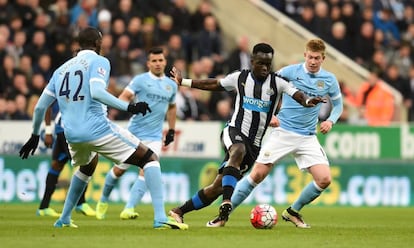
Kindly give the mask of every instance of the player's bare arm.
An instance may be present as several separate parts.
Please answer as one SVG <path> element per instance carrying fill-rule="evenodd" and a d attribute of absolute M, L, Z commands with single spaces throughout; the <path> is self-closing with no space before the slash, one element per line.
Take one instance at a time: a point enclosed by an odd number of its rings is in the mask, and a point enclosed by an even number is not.
<path fill-rule="evenodd" d="M 313 107 L 320 103 L 325 103 L 326 101 L 327 100 L 323 98 L 318 96 L 319 97 L 310 97 L 306 96 L 303 92 L 299 91 L 297 91 L 292 97 L 299 103 L 303 106 L 306 107 Z"/>
<path fill-rule="evenodd" d="M 175 81 L 176 82 L 178 86 L 185 86 L 198 89 L 212 91 L 223 91 L 225 90 L 220 84 L 219 80 L 214 78 L 202 79 L 183 79 L 181 73 L 181 71 L 174 67 L 173 67 L 171 71 L 170 70 L 171 75 L 171 79 Z"/>
<path fill-rule="evenodd" d="M 45 130 L 44 143 L 47 148 L 51 148 L 53 143 L 53 131 L 51 126 L 52 110 L 50 106 L 46 111 L 44 120 L 45 122 Z"/>

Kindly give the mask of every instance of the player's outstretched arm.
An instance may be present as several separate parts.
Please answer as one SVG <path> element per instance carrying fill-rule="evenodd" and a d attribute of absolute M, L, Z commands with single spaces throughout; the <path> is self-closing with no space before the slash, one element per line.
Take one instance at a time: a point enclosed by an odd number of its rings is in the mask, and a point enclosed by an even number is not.
<path fill-rule="evenodd" d="M 212 91 L 223 91 L 225 90 L 221 85 L 218 79 L 214 78 L 202 79 L 188 79 L 182 78 L 181 71 L 174 67 L 173 67 L 171 71 L 170 70 L 171 76 L 170 78 L 176 82 L 178 86 L 186 86 L 191 88 L 195 88 L 203 90 Z"/>
<path fill-rule="evenodd" d="M 305 107 L 313 107 L 320 103 L 325 103 L 326 101 L 327 100 L 321 97 L 310 97 L 306 96 L 303 92 L 299 91 L 297 91 L 292 97 L 300 104 Z"/>
<path fill-rule="evenodd" d="M 90 84 L 91 86 L 91 97 L 96 100 L 102 103 L 117 109 L 130 112 L 130 113 L 135 114 L 141 113 L 145 115 L 147 111 L 151 113 L 151 109 L 148 106 L 148 104 L 144 102 L 139 102 L 134 104 L 130 104 L 117 98 L 111 94 L 107 91 L 102 83 L 98 82 L 94 82 Z"/>

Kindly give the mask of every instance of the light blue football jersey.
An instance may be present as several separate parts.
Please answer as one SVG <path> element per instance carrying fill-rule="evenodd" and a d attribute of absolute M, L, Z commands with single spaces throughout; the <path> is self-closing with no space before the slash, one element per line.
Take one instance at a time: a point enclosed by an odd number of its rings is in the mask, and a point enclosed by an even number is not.
<path fill-rule="evenodd" d="M 338 82 L 335 75 L 321 68 L 320 71 L 314 74 L 308 72 L 305 67 L 305 64 L 301 63 L 287 66 L 280 69 L 278 73 L 289 81 L 293 83 L 294 86 L 306 94 L 311 97 L 325 97 L 328 95 L 333 100 L 342 98 Z M 312 135 L 316 133 L 316 128 L 318 121 L 318 115 L 321 105 L 320 103 L 317 106 L 308 108 L 301 105 L 288 95 L 284 94 L 282 101 L 282 105 L 278 115 L 280 122 L 280 126 L 285 129 L 291 131 L 304 135 Z"/>
<path fill-rule="evenodd" d="M 107 106 L 92 98 L 91 93 L 91 84 L 104 84 L 106 89 L 108 84 L 110 71 L 110 62 L 104 57 L 99 55 L 91 50 L 82 50 L 73 58 L 67 61 L 56 70 L 45 89 L 46 93 L 56 98 L 58 102 L 65 134 L 67 140 L 72 143 L 92 141 L 111 133 L 111 124 L 107 116 Z"/>
<path fill-rule="evenodd" d="M 142 114 L 134 115 L 130 120 L 127 129 L 140 139 L 142 140 L 157 141 L 162 139 L 162 131 L 166 113 L 170 104 L 175 104 L 175 100 L 177 91 L 177 86 L 175 82 L 166 76 L 158 77 L 150 72 L 148 72 L 135 76 L 131 81 L 126 88 L 128 90 L 135 95 L 135 102 L 144 101 L 148 103 L 152 113 L 147 113 L 144 117 Z"/>

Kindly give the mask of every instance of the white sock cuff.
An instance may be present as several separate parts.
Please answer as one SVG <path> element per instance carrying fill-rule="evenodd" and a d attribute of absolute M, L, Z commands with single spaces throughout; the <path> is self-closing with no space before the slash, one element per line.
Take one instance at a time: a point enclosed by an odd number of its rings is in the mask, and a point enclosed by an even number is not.
<path fill-rule="evenodd" d="M 145 180 L 144 176 L 139 175 L 138 178 L 138 180 L 145 181 Z"/>
<path fill-rule="evenodd" d="M 251 185 L 254 187 L 258 186 L 256 185 L 258 184 L 254 182 L 250 175 L 248 175 L 247 178 L 247 180 L 250 184 Z"/>
<path fill-rule="evenodd" d="M 79 178 L 81 180 L 87 183 L 90 181 L 91 177 L 86 175 L 79 170 L 78 169 L 75 173 L 75 176 Z"/>
<path fill-rule="evenodd" d="M 150 161 L 152 162 L 147 162 L 149 163 L 145 164 L 143 168 L 145 172 L 146 167 L 147 168 L 152 167 L 160 167 L 160 165 L 159 161 Z"/>
<path fill-rule="evenodd" d="M 114 167 L 112 167 L 110 171 L 110 174 L 113 179 L 118 179 L 119 177 L 115 175 L 114 171 L 113 170 Z"/>
<path fill-rule="evenodd" d="M 316 189 L 321 192 L 325 190 L 321 188 L 316 184 L 316 183 L 314 180 L 313 183 Z"/>

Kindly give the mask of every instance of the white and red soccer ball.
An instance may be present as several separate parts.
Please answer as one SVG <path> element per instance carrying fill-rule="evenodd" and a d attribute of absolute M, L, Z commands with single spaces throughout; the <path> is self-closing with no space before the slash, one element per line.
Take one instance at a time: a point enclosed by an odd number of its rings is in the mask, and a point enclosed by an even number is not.
<path fill-rule="evenodd" d="M 259 204 L 254 207 L 251 211 L 250 216 L 250 221 L 253 226 L 257 229 L 270 229 L 274 227 L 277 223 L 277 213 L 274 207 L 268 204 Z"/>

